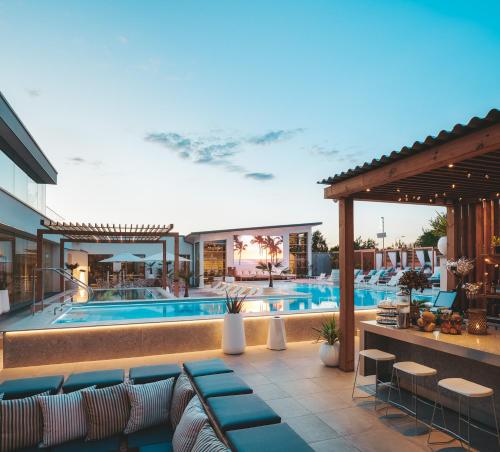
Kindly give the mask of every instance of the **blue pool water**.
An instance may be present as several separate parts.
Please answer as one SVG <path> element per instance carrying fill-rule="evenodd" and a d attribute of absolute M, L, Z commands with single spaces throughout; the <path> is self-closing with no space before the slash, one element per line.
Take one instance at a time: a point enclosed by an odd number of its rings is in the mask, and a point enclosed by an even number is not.
<path fill-rule="evenodd" d="M 150 289 L 144 288 L 126 288 L 124 289 L 98 289 L 94 290 L 94 294 L 90 301 L 105 301 L 134 300 L 155 299 L 156 297 Z"/>
<path fill-rule="evenodd" d="M 80 306 L 73 306 L 53 322 L 57 324 L 79 324 L 99 322 L 127 321 L 157 319 L 165 319 L 222 315 L 226 312 L 224 298 L 205 298 L 203 299 L 142 301 L 122 302 L 91 303 Z M 244 306 L 244 312 L 265 314 L 286 311 L 295 311 L 334 310 L 338 309 L 339 295 L 339 288 L 328 285 L 298 284 L 287 284 L 285 288 L 305 295 L 299 296 L 262 297 L 254 299 L 246 299 Z M 355 289 L 355 306 L 359 309 L 374 308 L 380 300 L 395 298 L 395 291 L 377 291 L 365 289 Z M 431 301 L 431 297 L 427 297 Z"/>

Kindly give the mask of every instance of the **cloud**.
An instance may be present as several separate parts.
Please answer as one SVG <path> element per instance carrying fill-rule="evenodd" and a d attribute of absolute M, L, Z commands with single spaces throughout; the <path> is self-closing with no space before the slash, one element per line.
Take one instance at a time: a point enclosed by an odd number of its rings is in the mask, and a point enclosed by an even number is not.
<path fill-rule="evenodd" d="M 91 166 L 98 167 L 102 165 L 102 161 L 90 161 L 79 156 L 69 157 L 70 164 L 71 163 L 75 165 L 87 165 Z"/>
<path fill-rule="evenodd" d="M 40 90 L 36 89 L 26 89 L 27 94 L 32 98 L 39 97 L 41 93 Z"/>
<path fill-rule="evenodd" d="M 282 130 L 275 130 L 248 138 L 246 142 L 257 145 L 265 145 L 282 141 L 292 138 L 305 130 L 301 128 L 296 129 Z"/>
<path fill-rule="evenodd" d="M 270 173 L 256 172 L 250 172 L 252 173 L 247 173 L 245 174 L 245 178 L 254 179 L 254 180 L 263 181 L 267 181 L 275 178 L 274 174 Z"/>
<path fill-rule="evenodd" d="M 119 42 L 124 45 L 128 44 L 129 40 L 127 36 L 123 35 L 118 35 L 117 38 L 118 42 Z"/>
<path fill-rule="evenodd" d="M 310 150 L 310 153 L 313 155 L 330 158 L 338 156 L 341 152 L 337 149 L 333 148 L 329 148 L 319 145 L 313 145 Z"/>
<path fill-rule="evenodd" d="M 320 145 L 314 145 L 309 149 L 309 153 L 312 155 L 329 159 L 333 159 L 338 162 L 342 162 L 355 163 L 360 159 L 360 152 L 350 152 L 342 151 L 338 149 L 332 147 Z M 351 146 L 346 149 L 351 149 L 356 148 L 356 146 Z"/>

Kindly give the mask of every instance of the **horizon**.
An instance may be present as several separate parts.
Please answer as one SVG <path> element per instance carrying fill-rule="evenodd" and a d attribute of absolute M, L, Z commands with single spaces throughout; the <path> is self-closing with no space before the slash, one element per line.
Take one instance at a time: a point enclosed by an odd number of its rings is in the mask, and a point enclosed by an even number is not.
<path fill-rule="evenodd" d="M 70 222 L 173 223 L 180 233 L 264 224 L 324 222 L 319 228 L 331 246 L 338 244 L 338 208 L 322 198 L 322 186 L 316 182 L 445 130 L 500 105 L 500 58 L 494 58 L 500 47 L 499 4 L 458 2 L 360 2 L 355 5 L 291 2 L 286 4 L 257 2 L 251 4 L 226 2 L 178 4 L 148 3 L 147 7 L 131 2 L 112 3 L 88 2 L 0 3 L 0 45 L 7 65 L 0 72 L 0 89 L 59 173 L 58 185 L 47 187 L 47 206 Z M 380 230 L 380 217 L 385 216 L 388 245 L 399 239 L 412 244 L 440 207 L 356 202 L 355 235 L 373 239 Z"/>

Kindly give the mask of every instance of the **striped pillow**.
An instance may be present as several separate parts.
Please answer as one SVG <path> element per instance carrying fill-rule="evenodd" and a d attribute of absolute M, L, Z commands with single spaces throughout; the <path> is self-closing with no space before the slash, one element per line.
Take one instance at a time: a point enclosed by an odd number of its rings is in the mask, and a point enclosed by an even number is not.
<path fill-rule="evenodd" d="M 170 418 L 173 430 L 175 430 L 181 418 L 186 407 L 193 396 L 194 396 L 195 392 L 192 386 L 188 377 L 185 373 L 181 373 L 176 382 L 174 388 L 170 410 Z"/>
<path fill-rule="evenodd" d="M 38 400 L 43 416 L 43 440 L 39 447 L 49 447 L 73 440 L 77 439 L 84 438 L 87 432 L 87 425 L 85 409 L 82 395 L 82 391 L 76 391 L 71 393 L 48 396 L 39 396 Z"/>
<path fill-rule="evenodd" d="M 199 433 L 205 424 L 208 423 L 208 418 L 202 406 L 198 396 L 194 396 L 190 401 L 185 409 L 181 419 L 174 432 L 172 440 L 172 446 L 173 452 L 191 452 Z"/>
<path fill-rule="evenodd" d="M 125 428 L 128 421 L 130 410 L 128 395 L 125 382 L 117 385 L 101 389 L 87 389 L 82 391 L 87 421 L 87 432 L 86 441 L 103 439 L 122 432 Z"/>
<path fill-rule="evenodd" d="M 174 378 L 169 379 L 150 383 L 135 385 L 127 385 L 127 391 L 131 406 L 130 418 L 126 427 L 124 433 L 129 434 L 145 428 L 168 422 L 171 398 L 174 385 Z"/>
<path fill-rule="evenodd" d="M 42 439 L 42 416 L 37 400 L 39 395 L 35 395 L 27 398 L 7 400 L 0 400 L 0 407 L 1 428 L 0 451 L 7 452 L 23 448 L 37 445 Z M 39 394 L 42 395 L 49 395 L 50 391 Z"/>
<path fill-rule="evenodd" d="M 192 452 L 230 452 L 230 450 L 220 441 L 212 427 L 207 423 L 201 430 L 198 435 L 196 441 L 192 450 Z"/>

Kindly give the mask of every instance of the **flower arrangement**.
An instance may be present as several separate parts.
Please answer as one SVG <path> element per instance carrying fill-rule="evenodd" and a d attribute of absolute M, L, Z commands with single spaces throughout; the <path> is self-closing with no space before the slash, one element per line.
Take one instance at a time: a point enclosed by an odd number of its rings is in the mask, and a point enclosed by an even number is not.
<path fill-rule="evenodd" d="M 411 270 L 404 272 L 399 281 L 399 285 L 401 286 L 403 292 L 410 297 L 410 304 L 412 304 L 412 291 L 415 290 L 422 292 L 425 288 L 429 287 L 427 276 L 422 272 L 418 272 L 414 270 Z"/>
<path fill-rule="evenodd" d="M 469 300 L 473 299 L 479 294 L 482 287 L 482 282 L 478 282 L 476 283 L 466 283 L 463 285 L 466 295 Z"/>
<path fill-rule="evenodd" d="M 448 271 L 457 277 L 458 277 L 461 282 L 474 268 L 474 259 L 470 259 L 466 257 L 460 257 L 457 261 L 449 260 L 446 265 Z"/>

